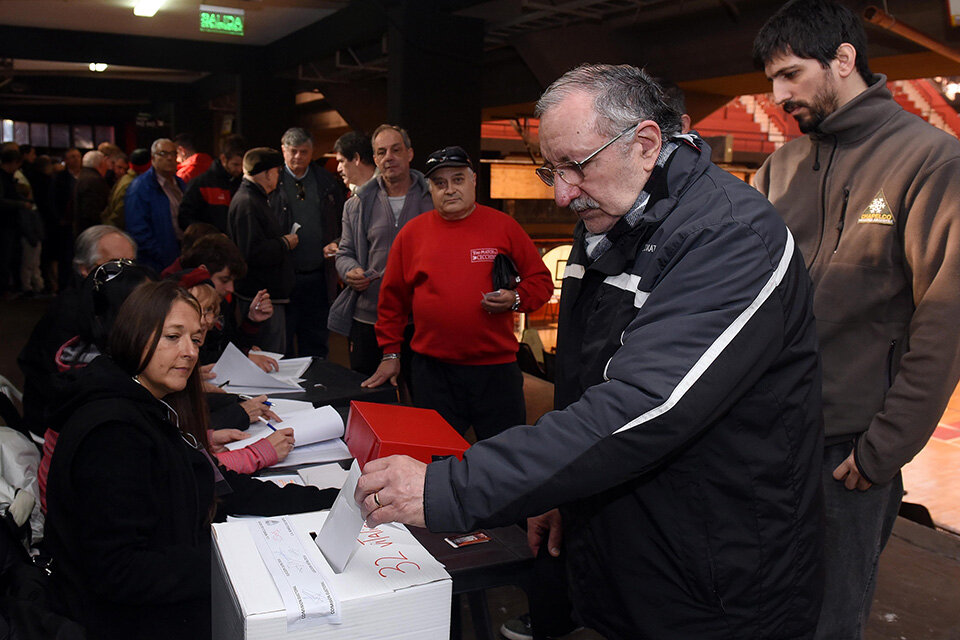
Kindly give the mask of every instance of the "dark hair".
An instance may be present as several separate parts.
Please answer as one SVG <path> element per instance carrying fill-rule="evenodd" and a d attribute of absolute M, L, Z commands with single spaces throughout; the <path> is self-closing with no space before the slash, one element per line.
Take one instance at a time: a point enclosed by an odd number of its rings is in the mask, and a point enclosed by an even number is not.
<path fill-rule="evenodd" d="M 20 151 L 23 156 L 26 156 L 30 151 L 35 149 L 33 145 L 29 144 L 23 144 L 19 146 Z"/>
<path fill-rule="evenodd" d="M 866 35 L 861 20 L 850 8 L 828 0 L 791 0 L 768 19 L 755 38 L 753 48 L 754 65 L 761 70 L 776 56 L 791 53 L 801 58 L 817 60 L 824 69 L 836 58 L 838 47 L 843 43 L 850 43 L 856 51 L 856 69 L 868 86 L 873 80 L 873 74 L 869 69 Z"/>
<path fill-rule="evenodd" d="M 338 138 L 334 144 L 334 151 L 342 155 L 349 160 L 353 160 L 355 156 L 359 156 L 362 163 L 369 165 L 374 165 L 374 159 L 371 138 L 358 131 L 351 131 Z"/>
<path fill-rule="evenodd" d="M 247 271 L 247 266 L 239 249 L 226 235 L 219 233 L 204 236 L 198 239 L 190 249 L 184 253 L 181 262 L 182 268 L 194 268 L 202 265 L 206 266 L 211 275 L 228 268 L 235 278 L 241 278 L 245 276 Z"/>
<path fill-rule="evenodd" d="M 223 139 L 221 143 L 221 153 L 228 160 L 236 156 L 242 157 L 248 149 L 245 139 L 240 134 L 232 134 Z"/>
<path fill-rule="evenodd" d="M 18 147 L 15 145 L 5 145 L 0 151 L 0 163 L 5 164 L 19 162 L 21 159 L 21 154 Z"/>
<path fill-rule="evenodd" d="M 583 64 L 564 74 L 547 88 L 536 104 L 535 111 L 538 118 L 574 93 L 579 92 L 594 96 L 594 105 L 597 133 L 608 136 L 616 135 L 628 127 L 649 119 L 657 123 L 664 139 L 681 132 L 680 114 L 667 99 L 661 87 L 644 70 L 630 65 Z"/>
<path fill-rule="evenodd" d="M 189 133 L 181 133 L 176 135 L 173 141 L 177 146 L 180 146 L 188 150 L 195 150 L 193 135 Z"/>
<path fill-rule="evenodd" d="M 223 233 L 217 227 L 211 224 L 202 222 L 196 222 L 189 225 L 184 231 L 182 242 L 182 251 L 184 254 L 201 238 L 210 235 Z"/>
<path fill-rule="evenodd" d="M 161 336 L 164 323 L 175 302 L 185 302 L 201 314 L 199 303 L 191 294 L 172 281 L 144 282 L 131 293 L 121 307 L 109 339 L 109 355 L 123 371 L 134 377 L 142 373 L 154 355 Z M 198 361 L 190 375 L 183 390 L 169 394 L 163 400 L 177 412 L 178 426 L 183 433 L 192 435 L 204 448 L 208 448 L 207 433 L 208 419 Z"/>

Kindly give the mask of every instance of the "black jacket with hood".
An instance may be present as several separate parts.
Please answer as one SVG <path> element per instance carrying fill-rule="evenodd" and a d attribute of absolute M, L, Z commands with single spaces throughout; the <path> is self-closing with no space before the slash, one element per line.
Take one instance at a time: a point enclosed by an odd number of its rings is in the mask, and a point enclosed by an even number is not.
<path fill-rule="evenodd" d="M 47 487 L 46 537 L 54 564 L 53 583 L 64 613 L 86 626 L 89 637 L 101 639 L 208 638 L 210 633 L 210 515 L 217 486 L 217 513 L 275 515 L 329 508 L 337 491 L 295 486 L 283 488 L 216 467 L 225 480 L 215 482 L 215 469 L 206 453 L 192 448 L 176 427 L 173 413 L 109 359 L 103 355 L 89 364 L 68 390 L 57 417 L 64 422 L 51 461 Z"/>

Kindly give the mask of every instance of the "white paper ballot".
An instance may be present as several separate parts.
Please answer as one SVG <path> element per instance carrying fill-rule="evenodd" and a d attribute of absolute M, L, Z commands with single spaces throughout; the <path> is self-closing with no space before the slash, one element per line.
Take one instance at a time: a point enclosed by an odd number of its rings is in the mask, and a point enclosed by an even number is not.
<path fill-rule="evenodd" d="M 322 568 L 312 560 L 298 537 L 290 520 L 286 517 L 258 519 L 249 523 L 249 530 L 260 554 L 282 598 L 286 610 L 288 629 L 311 623 L 340 623 L 340 604 L 322 573 Z"/>
<path fill-rule="evenodd" d="M 328 405 L 314 409 L 290 414 L 280 422 L 273 424 L 277 429 L 284 428 L 292 428 L 294 432 L 295 445 L 298 447 L 342 437 L 344 433 L 344 421 L 336 410 Z M 253 424 L 247 432 L 251 436 L 245 439 L 234 441 L 226 445 L 227 450 L 235 450 L 251 444 L 275 432 L 265 424 L 260 422 Z"/>
<path fill-rule="evenodd" d="M 357 539 L 363 525 L 363 520 L 359 506 L 354 499 L 354 494 L 361 472 L 358 463 L 354 460 L 346 480 L 338 495 L 322 528 L 316 538 L 316 543 L 324 557 L 337 574 L 342 573 L 353 556 L 361 545 Z"/>
<path fill-rule="evenodd" d="M 283 389 L 298 391 L 303 389 L 297 384 L 282 380 L 265 372 L 252 362 L 233 344 L 229 343 L 212 370 L 216 377 L 211 381 L 217 385 L 227 384 L 229 388 L 242 387 L 250 389 L 270 390 L 271 394 Z"/>

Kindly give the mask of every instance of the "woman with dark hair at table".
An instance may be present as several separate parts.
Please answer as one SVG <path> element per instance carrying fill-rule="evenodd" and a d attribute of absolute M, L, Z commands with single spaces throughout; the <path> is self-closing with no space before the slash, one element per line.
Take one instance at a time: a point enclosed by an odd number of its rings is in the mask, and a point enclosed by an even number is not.
<path fill-rule="evenodd" d="M 109 355 L 96 358 L 68 391 L 58 416 L 64 422 L 51 462 L 47 488 L 47 540 L 53 560 L 53 584 L 64 613 L 86 626 L 91 638 L 207 638 L 210 634 L 210 523 L 223 513 L 272 515 L 328 508 L 337 492 L 293 485 L 284 489 L 219 468 L 207 453 L 207 419 L 196 362 L 201 333 L 200 309 L 196 299 L 172 281 L 143 283 L 125 300 L 109 337 Z"/>

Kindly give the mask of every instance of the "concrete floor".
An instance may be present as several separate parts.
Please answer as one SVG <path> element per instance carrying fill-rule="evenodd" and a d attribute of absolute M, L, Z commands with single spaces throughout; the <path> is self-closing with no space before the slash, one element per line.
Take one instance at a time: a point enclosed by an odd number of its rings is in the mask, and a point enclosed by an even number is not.
<path fill-rule="evenodd" d="M 881 558 L 881 568 L 869 625 L 865 636 L 866 640 L 960 640 L 960 537 L 949 533 L 928 529 L 900 518 L 890 542 Z M 0 302 L 0 374 L 22 389 L 22 375 L 14 362 L 35 323 L 50 301 L 33 299 Z M 495 630 L 505 620 L 527 610 L 526 598 L 519 588 L 503 587 L 488 591 L 488 603 Z M 343 363 L 347 360 L 346 342 L 335 337 L 331 342 L 331 359 Z M 476 640 L 466 601 L 462 604 L 463 636 L 465 640 Z M 582 630 L 565 637 L 570 640 L 594 640 L 601 637 L 590 630 Z M 546 388 L 538 388 L 534 395 L 539 396 L 546 392 Z M 960 494 L 953 485 L 949 491 L 955 497 Z M 543 398 L 537 405 L 539 410 L 548 403 Z"/>

